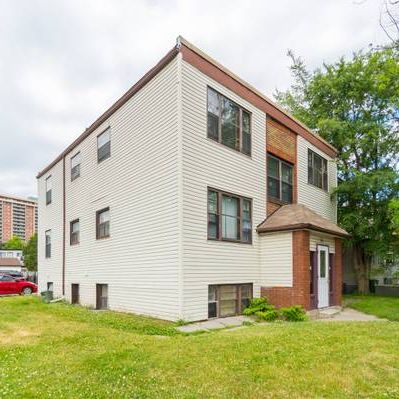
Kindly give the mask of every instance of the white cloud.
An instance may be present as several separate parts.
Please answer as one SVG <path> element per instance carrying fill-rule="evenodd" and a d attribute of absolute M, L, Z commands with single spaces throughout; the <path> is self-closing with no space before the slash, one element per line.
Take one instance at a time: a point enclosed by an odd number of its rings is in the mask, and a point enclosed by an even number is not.
<path fill-rule="evenodd" d="M 373 43 L 381 43 L 386 39 L 378 24 L 380 0 L 355 1 L 349 0 L 278 0 L 255 0 L 251 1 L 225 0 L 218 1 L 180 0 L 171 1 L 153 0 L 130 1 L 126 0 L 18 0 L 0 0 L 0 141 L 3 155 L 0 159 L 0 191 L 18 195 L 32 195 L 37 191 L 34 176 L 150 68 L 174 45 L 177 35 L 181 34 L 270 97 L 276 88 L 283 89 L 289 87 L 291 80 L 288 69 L 289 63 L 286 53 L 289 48 L 305 59 L 310 68 L 317 68 L 324 60 L 331 61 Z"/>

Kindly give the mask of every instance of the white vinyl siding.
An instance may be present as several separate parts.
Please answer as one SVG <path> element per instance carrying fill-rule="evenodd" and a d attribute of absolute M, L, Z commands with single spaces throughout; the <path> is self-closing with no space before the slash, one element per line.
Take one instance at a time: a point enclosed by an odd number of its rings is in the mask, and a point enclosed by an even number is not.
<path fill-rule="evenodd" d="M 254 283 L 254 296 L 259 296 L 260 287 L 259 282 L 259 238 L 255 231 L 256 225 L 262 221 L 266 213 L 265 156 L 265 114 L 250 104 L 183 61 L 182 66 L 182 127 L 183 141 L 182 145 L 183 199 L 183 224 L 182 228 L 183 240 L 183 269 L 182 317 L 186 320 L 207 319 L 208 285 Z M 252 215 L 253 243 L 247 244 L 207 240 L 207 197 L 208 187 L 210 187 L 252 199 L 253 211 Z M 229 148 L 207 137 L 207 86 L 216 90 L 247 110 L 251 113 L 252 141 L 251 157 Z"/>
<path fill-rule="evenodd" d="M 59 298 L 62 294 L 62 253 L 63 231 L 63 202 L 62 193 L 63 165 L 61 160 L 46 174 L 38 180 L 38 192 L 39 196 L 38 203 L 38 240 L 39 292 L 46 290 L 49 281 L 54 283 L 54 295 Z M 52 200 L 51 205 L 46 205 L 46 178 L 51 175 L 52 177 Z M 51 257 L 46 259 L 45 252 L 45 232 L 51 229 Z"/>
<path fill-rule="evenodd" d="M 285 232 L 283 233 L 277 233 L 262 235 L 260 239 L 261 247 L 261 285 L 264 287 L 293 287 L 293 265 L 292 232 Z"/>
<path fill-rule="evenodd" d="M 329 252 L 331 253 L 335 253 L 335 238 L 331 236 L 327 235 L 314 233 L 310 233 L 310 251 L 316 251 L 317 249 L 317 245 L 325 245 L 329 247 Z"/>
<path fill-rule="evenodd" d="M 325 154 L 299 135 L 297 136 L 298 166 L 298 203 L 305 205 L 322 216 L 336 223 L 336 201 L 331 199 L 331 194 L 333 190 L 337 185 L 337 172 L 335 160 Z M 327 192 L 320 188 L 314 186 L 308 183 L 308 150 L 309 148 L 327 160 L 328 170 L 328 184 L 329 190 Z"/>
<path fill-rule="evenodd" d="M 71 283 L 80 284 L 80 304 L 94 307 L 96 303 L 96 284 L 108 284 L 109 309 L 126 311 L 174 320 L 179 319 L 178 282 L 178 188 L 177 125 L 178 117 L 177 106 L 177 59 L 175 59 L 70 153 L 66 158 L 66 165 L 69 172 L 70 158 L 78 152 L 82 154 L 81 168 L 85 172 L 72 183 L 68 172 L 66 178 L 66 298 L 71 301 Z M 97 136 L 110 126 L 112 133 L 112 156 L 97 164 Z M 96 241 L 96 211 L 110 207 L 111 237 Z M 56 246 L 62 246 L 62 238 L 54 236 L 56 229 L 51 218 L 42 213 L 41 237 L 46 229 L 52 229 L 54 254 L 58 253 Z M 80 220 L 80 244 L 69 246 L 69 222 L 76 219 Z M 61 194 L 61 183 L 56 182 L 56 173 L 52 172 L 53 176 L 53 188 L 54 196 Z M 51 262 L 58 270 L 61 265 L 61 258 L 52 256 Z M 52 208 L 62 212 L 61 207 L 53 203 Z M 54 281 L 56 288 L 59 280 L 54 277 L 48 281 Z M 39 261 L 40 276 L 43 269 Z M 61 170 L 61 162 L 55 167 Z"/>

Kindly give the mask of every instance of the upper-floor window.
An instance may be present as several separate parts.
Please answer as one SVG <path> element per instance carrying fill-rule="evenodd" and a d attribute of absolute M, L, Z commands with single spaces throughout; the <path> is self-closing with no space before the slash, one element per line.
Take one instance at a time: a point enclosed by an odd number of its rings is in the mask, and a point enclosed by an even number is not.
<path fill-rule="evenodd" d="M 111 153 L 111 143 L 110 128 L 106 130 L 97 137 L 97 151 L 98 163 L 110 157 Z"/>
<path fill-rule="evenodd" d="M 51 258 L 51 230 L 47 230 L 46 232 L 45 230 L 45 257 L 47 258 Z"/>
<path fill-rule="evenodd" d="M 80 240 L 80 226 L 79 219 L 73 220 L 75 221 L 70 222 L 70 245 L 74 245 L 79 244 Z"/>
<path fill-rule="evenodd" d="M 71 165 L 71 181 L 72 181 L 79 177 L 80 175 L 81 153 L 79 151 L 77 154 L 72 157 L 70 161 Z"/>
<path fill-rule="evenodd" d="M 109 208 L 106 208 L 96 212 L 96 238 L 99 239 L 106 238 L 110 236 L 110 213 Z"/>
<path fill-rule="evenodd" d="M 252 203 L 250 199 L 212 189 L 208 189 L 208 239 L 234 241 L 246 243 L 252 243 Z"/>
<path fill-rule="evenodd" d="M 208 103 L 207 107 L 208 133 L 208 137 L 225 145 L 231 148 L 241 152 L 247 155 L 251 155 L 251 117 L 250 113 L 229 99 L 212 89 L 208 87 Z"/>
<path fill-rule="evenodd" d="M 267 168 L 268 190 L 268 198 L 272 199 L 276 199 L 282 202 L 288 203 L 292 203 L 293 199 L 293 167 L 292 165 L 273 156 L 269 154 L 267 156 Z"/>
<path fill-rule="evenodd" d="M 52 176 L 48 176 L 46 179 L 45 183 L 46 185 L 46 205 L 50 204 L 52 201 Z"/>
<path fill-rule="evenodd" d="M 328 191 L 328 173 L 327 160 L 308 148 L 308 183 L 309 183 L 326 191 Z"/>

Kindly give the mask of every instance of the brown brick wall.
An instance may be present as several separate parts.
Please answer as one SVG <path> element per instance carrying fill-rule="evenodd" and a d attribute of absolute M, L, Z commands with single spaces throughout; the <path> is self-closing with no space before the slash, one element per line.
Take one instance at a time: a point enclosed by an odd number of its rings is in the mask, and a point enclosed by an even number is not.
<path fill-rule="evenodd" d="M 293 174 L 293 202 L 297 203 L 297 138 L 295 133 L 268 116 L 266 124 L 266 140 L 267 146 L 266 150 L 277 157 L 294 165 Z M 281 206 L 281 203 L 273 201 L 272 199 L 268 199 L 267 204 L 267 216 L 269 216 Z"/>
<path fill-rule="evenodd" d="M 342 243 L 342 239 L 338 238 L 335 238 L 335 260 L 334 265 L 335 269 L 333 274 L 334 278 L 334 305 L 342 306 L 342 295 L 343 273 L 343 262 Z"/>
<path fill-rule="evenodd" d="M 2 238 L 3 242 L 8 240 L 12 238 L 12 204 L 8 202 L 3 202 L 3 225 Z"/>
<path fill-rule="evenodd" d="M 34 208 L 33 206 L 29 206 L 27 205 L 25 209 L 25 240 L 29 240 L 32 236 L 34 233 L 35 227 L 34 229 L 35 217 L 34 212 Z"/>
<path fill-rule="evenodd" d="M 310 296 L 310 272 L 309 268 L 310 262 L 310 250 L 309 231 L 293 231 L 293 287 L 261 287 L 261 295 L 268 297 L 269 301 L 278 308 L 295 305 L 301 305 L 306 309 L 311 309 Z"/>

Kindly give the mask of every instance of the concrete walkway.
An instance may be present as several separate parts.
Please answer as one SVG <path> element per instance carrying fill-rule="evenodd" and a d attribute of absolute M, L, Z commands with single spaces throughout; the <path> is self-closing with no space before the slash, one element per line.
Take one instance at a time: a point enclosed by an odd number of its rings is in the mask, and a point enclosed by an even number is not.
<path fill-rule="evenodd" d="M 387 321 L 386 319 L 382 319 L 375 316 L 366 314 L 353 309 L 348 308 L 344 308 L 343 310 L 333 315 L 332 317 L 328 318 L 321 318 L 314 321 L 318 321 L 327 322 L 336 321 Z"/>
<path fill-rule="evenodd" d="M 191 333 L 201 331 L 207 331 L 227 328 L 228 327 L 241 327 L 244 321 L 248 321 L 254 324 L 254 319 L 244 316 L 233 316 L 235 317 L 220 318 L 199 322 L 193 323 L 178 327 L 177 328 L 180 332 Z M 345 309 L 333 312 L 331 308 L 323 311 L 326 315 L 331 309 L 331 314 L 327 317 L 319 318 L 312 321 L 319 322 L 349 321 L 387 321 L 386 319 L 382 319 L 375 316 L 366 314 L 346 307 Z M 266 325 L 269 323 L 261 323 Z"/>
<path fill-rule="evenodd" d="M 189 324 L 184 326 L 176 327 L 179 331 L 188 333 L 200 331 L 206 331 L 226 328 L 229 327 L 237 327 L 241 326 L 244 321 L 248 321 L 253 322 L 252 318 L 245 316 L 233 316 L 235 317 L 218 318 L 196 323 Z"/>

